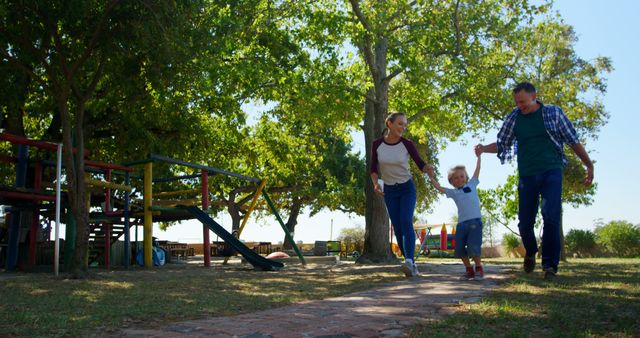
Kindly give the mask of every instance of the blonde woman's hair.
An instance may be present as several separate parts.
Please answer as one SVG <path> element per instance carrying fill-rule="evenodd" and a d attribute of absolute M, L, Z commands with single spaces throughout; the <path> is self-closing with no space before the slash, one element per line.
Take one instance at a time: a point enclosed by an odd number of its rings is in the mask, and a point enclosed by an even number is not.
<path fill-rule="evenodd" d="M 469 181 L 469 177 L 465 166 L 463 165 L 457 165 L 449 170 L 448 173 L 448 180 L 450 184 L 454 184 L 452 182 L 452 178 L 455 173 L 456 172 L 460 170 L 464 172 L 465 176 L 465 183 Z"/>
<path fill-rule="evenodd" d="M 389 122 L 393 123 L 399 116 L 404 116 L 406 119 L 406 115 L 404 113 L 400 112 L 393 112 L 389 114 L 388 114 L 385 120 L 385 127 L 383 130 L 383 136 L 385 136 L 386 135 L 388 131 L 388 127 L 387 126 Z"/>

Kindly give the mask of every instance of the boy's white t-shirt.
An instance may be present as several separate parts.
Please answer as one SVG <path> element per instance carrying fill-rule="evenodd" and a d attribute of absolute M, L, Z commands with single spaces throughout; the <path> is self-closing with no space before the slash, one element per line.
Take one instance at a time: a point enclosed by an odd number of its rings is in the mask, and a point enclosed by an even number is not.
<path fill-rule="evenodd" d="M 462 222 L 470 219 L 481 218 L 480 203 L 476 188 L 479 183 L 479 179 L 474 176 L 461 188 L 445 188 L 445 195 L 448 197 L 453 199 L 457 206 L 458 212 L 458 222 Z"/>

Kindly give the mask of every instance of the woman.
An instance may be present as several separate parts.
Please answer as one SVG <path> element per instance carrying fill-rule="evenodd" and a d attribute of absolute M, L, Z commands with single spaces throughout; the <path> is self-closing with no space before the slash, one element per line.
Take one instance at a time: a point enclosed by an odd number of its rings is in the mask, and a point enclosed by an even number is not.
<path fill-rule="evenodd" d="M 384 136 L 374 141 L 372 147 L 372 163 L 370 171 L 375 193 L 384 197 L 386 207 L 393 226 L 395 235 L 405 260 L 400 270 L 408 277 L 417 276 L 418 271 L 413 259 L 415 250 L 415 233 L 413 227 L 413 218 L 416 202 L 416 190 L 409 168 L 409 156 L 425 174 L 430 166 L 422 159 L 412 141 L 402 136 L 407 126 L 407 117 L 402 113 L 396 112 L 389 115 L 385 120 L 386 132 Z M 380 177 L 384 183 L 379 182 Z"/>

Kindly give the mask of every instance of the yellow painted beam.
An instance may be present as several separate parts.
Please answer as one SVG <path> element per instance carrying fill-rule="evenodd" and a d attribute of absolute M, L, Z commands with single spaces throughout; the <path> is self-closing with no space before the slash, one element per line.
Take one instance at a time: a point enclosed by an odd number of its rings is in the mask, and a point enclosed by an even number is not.
<path fill-rule="evenodd" d="M 154 194 L 154 197 L 167 197 L 179 195 L 190 194 L 199 194 L 201 193 L 200 189 L 186 189 L 188 190 L 169 191 L 165 192 L 161 192 Z"/>
<path fill-rule="evenodd" d="M 108 188 L 127 191 L 129 192 L 132 191 L 132 187 L 127 185 L 118 184 L 105 181 L 96 180 L 92 179 L 85 179 L 85 183 L 88 185 L 95 187 Z"/>

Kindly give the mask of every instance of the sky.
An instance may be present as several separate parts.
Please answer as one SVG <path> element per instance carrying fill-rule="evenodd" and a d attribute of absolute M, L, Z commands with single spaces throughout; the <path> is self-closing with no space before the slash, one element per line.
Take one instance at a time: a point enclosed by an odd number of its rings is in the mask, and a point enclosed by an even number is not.
<path fill-rule="evenodd" d="M 640 224 L 640 208 L 635 198 L 640 185 L 635 180 L 635 172 L 640 166 L 640 161 L 637 148 L 640 144 L 640 138 L 637 99 L 638 91 L 635 84 L 640 78 L 637 57 L 640 53 L 639 42 L 640 30 L 636 13 L 640 12 L 640 1 L 630 0 L 559 0 L 553 5 L 565 22 L 573 26 L 578 37 L 575 49 L 578 55 L 585 60 L 591 60 L 599 56 L 607 56 L 612 59 L 614 71 L 608 75 L 608 89 L 603 101 L 610 118 L 607 124 L 602 128 L 598 139 L 584 144 L 594 163 L 594 180 L 598 185 L 593 205 L 577 208 L 565 207 L 563 224 L 566 232 L 571 229 L 593 230 L 598 221 L 626 220 L 634 224 Z M 294 237 L 297 242 L 312 243 L 317 240 L 335 240 L 342 228 L 365 227 L 364 217 L 325 211 L 309 218 L 308 213 L 300 216 Z M 478 142 L 487 143 L 495 141 L 496 130 L 491 132 L 482 140 L 466 139 L 450 144 L 439 160 L 443 169 L 464 163 L 471 172 L 475 166 L 475 156 L 471 147 Z M 484 154 L 480 179 L 480 188 L 489 189 L 504 183 L 508 175 L 514 172 L 513 165 L 501 165 L 496 156 Z M 240 238 L 246 241 L 269 241 L 277 243 L 283 240 L 284 234 L 274 218 L 257 222 L 251 219 Z M 197 221 L 187 221 L 162 232 L 154 225 L 154 236 L 164 239 L 189 243 L 202 242 L 202 226 Z M 442 197 L 434 207 L 432 213 L 419 215 L 429 223 L 449 222 L 456 211 L 453 201 Z M 215 219 L 229 230 L 232 224 L 228 217 L 221 216 Z M 363 148 L 364 139 L 360 133 L 354 141 L 355 148 Z M 498 238 L 508 230 L 500 226 L 495 230 Z M 446 177 L 439 177 L 440 183 L 447 183 Z M 211 234 L 211 239 L 216 240 L 215 234 Z M 517 229 L 515 221 L 511 227 Z"/>

